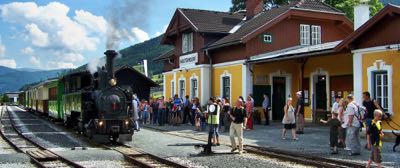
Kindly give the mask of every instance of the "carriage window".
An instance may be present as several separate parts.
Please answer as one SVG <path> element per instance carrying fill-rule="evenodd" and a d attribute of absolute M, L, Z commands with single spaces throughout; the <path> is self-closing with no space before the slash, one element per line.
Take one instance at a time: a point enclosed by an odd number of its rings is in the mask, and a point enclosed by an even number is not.
<path fill-rule="evenodd" d="M 173 81 L 171 81 L 171 97 L 174 97 L 175 93 L 175 82 Z"/>

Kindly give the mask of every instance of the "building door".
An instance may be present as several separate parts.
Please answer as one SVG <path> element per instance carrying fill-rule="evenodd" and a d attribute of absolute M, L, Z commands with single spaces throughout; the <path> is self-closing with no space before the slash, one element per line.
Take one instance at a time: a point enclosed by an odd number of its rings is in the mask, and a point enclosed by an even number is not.
<path fill-rule="evenodd" d="M 275 120 L 282 120 L 284 114 L 283 109 L 285 105 L 286 100 L 286 78 L 284 77 L 273 77 L 273 86 L 272 105 L 272 119 Z"/>
<path fill-rule="evenodd" d="M 324 75 L 319 75 L 321 76 L 317 76 L 317 78 L 315 86 L 316 91 L 315 94 L 316 102 L 315 100 L 316 105 L 317 106 L 315 106 L 317 110 L 326 110 L 327 108 L 327 100 L 326 83 L 326 76 Z"/>

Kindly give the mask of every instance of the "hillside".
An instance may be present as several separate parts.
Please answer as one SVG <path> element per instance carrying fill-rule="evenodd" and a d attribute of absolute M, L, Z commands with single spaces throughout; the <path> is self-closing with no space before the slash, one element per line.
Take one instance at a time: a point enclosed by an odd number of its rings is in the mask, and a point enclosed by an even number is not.
<path fill-rule="evenodd" d="M 121 58 L 115 59 L 115 67 L 119 67 L 124 65 L 137 66 L 142 60 L 147 59 L 148 61 L 148 70 L 149 76 L 162 73 L 162 69 L 163 67 L 162 63 L 157 63 L 152 61 L 153 59 L 162 54 L 168 51 L 173 47 L 169 45 L 162 45 L 160 44 L 162 37 L 162 35 L 151 39 L 120 50 L 119 53 L 121 54 Z M 69 72 L 72 72 L 81 71 L 86 69 L 87 64 L 85 64 Z"/>
<path fill-rule="evenodd" d="M 139 43 L 121 50 L 120 51 L 122 58 L 116 60 L 116 66 L 118 66 L 128 64 L 132 66 L 136 65 L 141 61 L 144 59 L 148 59 L 148 71 L 150 76 L 156 74 L 162 73 L 162 67 L 163 69 L 162 63 L 156 63 L 152 61 L 153 59 L 162 54 L 168 51 L 172 48 L 172 46 L 166 45 L 162 45 L 160 44 L 162 37 L 163 36 L 159 36 L 149 40 L 142 43 Z"/>
<path fill-rule="evenodd" d="M 56 76 L 66 70 L 51 70 L 47 71 L 43 70 L 32 71 L 32 70 L 17 69 L 13 69 L 1 66 L 0 67 L 0 94 L 1 94 L 8 91 L 17 91 L 23 86 L 26 84 L 31 83 L 38 82 L 46 79 L 56 77 Z"/>

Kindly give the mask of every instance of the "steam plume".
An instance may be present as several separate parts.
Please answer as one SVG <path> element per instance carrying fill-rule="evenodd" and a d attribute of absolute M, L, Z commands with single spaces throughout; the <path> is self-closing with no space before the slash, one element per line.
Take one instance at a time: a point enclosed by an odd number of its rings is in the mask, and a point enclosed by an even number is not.
<path fill-rule="evenodd" d="M 109 49 L 117 49 L 119 44 L 123 40 L 133 41 L 132 33 L 128 30 L 133 27 L 146 27 L 147 25 L 148 16 L 149 8 L 153 1 L 154 0 L 119 0 L 111 2 L 109 9 L 109 13 L 107 33 L 106 48 Z"/>

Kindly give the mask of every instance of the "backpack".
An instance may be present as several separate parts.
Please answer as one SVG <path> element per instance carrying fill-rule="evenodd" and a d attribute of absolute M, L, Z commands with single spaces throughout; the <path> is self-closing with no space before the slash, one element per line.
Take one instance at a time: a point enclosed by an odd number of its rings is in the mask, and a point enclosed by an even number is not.
<path fill-rule="evenodd" d="M 360 126 L 363 127 L 364 127 L 364 124 L 363 124 L 366 118 L 366 108 L 363 107 L 358 105 L 359 104 L 353 103 L 357 108 L 355 115 L 355 116 L 358 120 L 360 122 Z"/>

